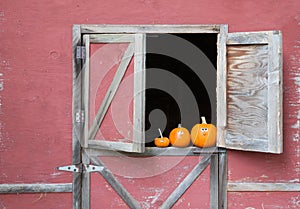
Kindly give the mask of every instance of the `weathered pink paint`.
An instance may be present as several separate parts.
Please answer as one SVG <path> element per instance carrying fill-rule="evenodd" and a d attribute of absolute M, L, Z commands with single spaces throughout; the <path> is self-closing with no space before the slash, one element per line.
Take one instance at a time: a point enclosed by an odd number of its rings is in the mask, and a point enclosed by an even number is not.
<path fill-rule="evenodd" d="M 220 0 L 216 1 L 151 0 L 97 1 L 46 0 L 42 1 L 33 0 L 23 1 L 1 1 L 0 14 L 0 35 L 1 39 L 0 58 L 0 165 L 0 183 L 71 183 L 71 174 L 56 171 L 54 167 L 71 163 L 71 107 L 72 85 L 71 30 L 73 24 L 210 24 L 229 23 L 229 32 L 242 31 L 281 30 L 283 34 L 284 80 L 284 153 L 280 155 L 263 154 L 234 151 L 229 151 L 229 180 L 247 182 L 300 182 L 300 82 L 299 78 L 300 58 L 300 4 L 298 0 L 274 1 L 270 0 L 262 1 L 257 0 L 249 1 Z M 126 178 L 118 176 L 121 182 L 145 208 L 156 208 L 161 204 L 193 166 L 198 158 L 187 158 L 171 169 L 159 175 L 145 178 Z M 228 205 L 230 209 L 258 208 L 300 208 L 300 194 L 291 192 L 279 193 L 237 193 L 229 193 Z M 0 195 L 0 208 L 16 209 L 21 208 L 71 208 L 71 194 L 26 194 L 24 195 Z M 206 170 L 203 175 L 176 204 L 174 208 L 209 208 L 209 174 Z M 126 208 L 125 204 L 111 189 L 104 180 L 93 174 L 92 181 L 92 208 Z M 161 160 L 153 160 L 153 166 L 163 167 L 169 160 L 165 158 Z"/>

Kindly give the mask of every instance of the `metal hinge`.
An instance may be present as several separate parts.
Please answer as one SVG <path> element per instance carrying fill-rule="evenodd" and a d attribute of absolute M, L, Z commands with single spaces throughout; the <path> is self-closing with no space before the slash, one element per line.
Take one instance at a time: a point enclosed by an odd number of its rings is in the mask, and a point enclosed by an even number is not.
<path fill-rule="evenodd" d="M 56 168 L 57 170 L 62 171 L 77 173 L 82 173 L 99 172 L 103 170 L 105 168 L 102 166 L 97 166 L 89 164 L 79 164 L 75 165 L 61 166 Z"/>
<path fill-rule="evenodd" d="M 85 46 L 77 46 L 76 49 L 76 59 L 85 59 L 86 54 L 86 50 Z"/>
<path fill-rule="evenodd" d="M 81 123 L 84 122 L 85 118 L 85 113 L 82 109 L 82 111 L 76 112 L 75 116 L 75 120 L 77 123 Z"/>

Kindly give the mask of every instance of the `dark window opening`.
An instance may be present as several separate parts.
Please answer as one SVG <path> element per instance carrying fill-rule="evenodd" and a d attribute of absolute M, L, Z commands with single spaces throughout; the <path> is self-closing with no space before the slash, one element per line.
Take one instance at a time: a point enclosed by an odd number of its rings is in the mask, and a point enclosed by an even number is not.
<path fill-rule="evenodd" d="M 146 36 L 146 103 L 145 130 L 146 146 L 154 146 L 153 139 L 159 136 L 158 127 L 162 130 L 164 136 L 169 137 L 169 133 L 180 124 L 189 130 L 197 123 L 200 123 L 200 117 L 205 116 L 208 123 L 216 123 L 216 89 L 217 41 L 217 34 L 150 34 Z"/>

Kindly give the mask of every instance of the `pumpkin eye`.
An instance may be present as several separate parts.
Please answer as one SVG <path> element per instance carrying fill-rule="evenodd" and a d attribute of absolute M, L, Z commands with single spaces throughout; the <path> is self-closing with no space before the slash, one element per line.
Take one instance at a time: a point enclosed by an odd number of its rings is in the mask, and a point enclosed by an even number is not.
<path fill-rule="evenodd" d="M 180 130 L 179 132 L 178 130 L 178 135 L 183 135 L 184 133 L 184 132 Z"/>
<path fill-rule="evenodd" d="M 208 128 L 205 128 L 205 131 L 208 131 Z"/>
<path fill-rule="evenodd" d="M 201 131 L 204 132 L 205 130 L 205 128 L 201 128 Z"/>

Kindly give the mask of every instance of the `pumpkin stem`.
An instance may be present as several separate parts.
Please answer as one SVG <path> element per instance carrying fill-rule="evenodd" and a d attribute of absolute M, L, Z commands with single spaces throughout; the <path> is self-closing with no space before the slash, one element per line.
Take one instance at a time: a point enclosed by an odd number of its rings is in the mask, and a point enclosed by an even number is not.
<path fill-rule="evenodd" d="M 201 119 L 202 120 L 202 124 L 207 124 L 206 120 L 204 116 L 202 116 Z"/>
<path fill-rule="evenodd" d="M 180 124 L 178 124 L 178 128 L 181 128 L 183 126 Z"/>
<path fill-rule="evenodd" d="M 160 128 L 158 128 L 159 134 L 160 132 L 160 137 L 163 138 L 162 132 L 161 132 Z"/>

